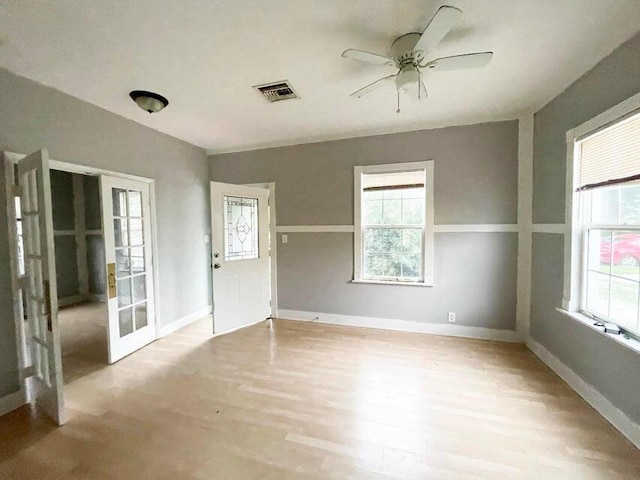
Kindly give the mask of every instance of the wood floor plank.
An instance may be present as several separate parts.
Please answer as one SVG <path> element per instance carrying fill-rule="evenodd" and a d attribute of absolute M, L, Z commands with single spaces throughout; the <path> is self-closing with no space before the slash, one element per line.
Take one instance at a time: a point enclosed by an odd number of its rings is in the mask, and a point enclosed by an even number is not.
<path fill-rule="evenodd" d="M 106 366 L 105 310 L 99 305 L 88 304 L 61 310 L 65 395 L 71 421 L 58 429 L 30 405 L 0 418 L 0 479 L 208 479 L 276 480 L 363 479 L 379 480 L 400 479 L 640 479 L 640 452 L 523 346 L 504 343 L 277 320 L 260 324 L 225 336 L 212 337 L 210 319 L 204 319 L 154 343 L 111 366 Z"/>

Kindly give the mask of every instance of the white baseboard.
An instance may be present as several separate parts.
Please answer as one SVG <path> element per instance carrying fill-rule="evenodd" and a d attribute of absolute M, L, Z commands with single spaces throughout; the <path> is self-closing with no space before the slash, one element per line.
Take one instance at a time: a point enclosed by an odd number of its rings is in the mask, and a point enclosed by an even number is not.
<path fill-rule="evenodd" d="M 523 343 L 521 335 L 515 331 L 447 324 L 422 323 L 395 319 L 389 319 L 370 317 L 310 312 L 281 309 L 277 318 L 339 325 L 352 326 L 409 332 L 422 333 L 478 339 L 493 340 L 517 343 Z"/>
<path fill-rule="evenodd" d="M 161 327 L 160 332 L 160 337 L 166 336 L 196 321 L 201 319 L 206 316 L 212 313 L 212 305 L 204 308 L 190 314 Z"/>
<path fill-rule="evenodd" d="M 640 426 L 634 422 L 600 393 L 596 388 L 588 384 L 577 374 L 571 369 L 563 363 L 543 346 L 530 337 L 525 342 L 527 347 L 561 378 L 575 391 L 617 429 L 637 447 L 640 448 Z"/>
<path fill-rule="evenodd" d="M 0 417 L 28 403 L 27 392 L 23 389 L 18 391 L 1 398 L 0 399 Z"/>
<path fill-rule="evenodd" d="M 68 306 L 73 304 L 82 302 L 86 300 L 86 297 L 83 295 L 74 295 L 72 296 L 64 297 L 58 299 L 58 306 L 61 307 Z"/>

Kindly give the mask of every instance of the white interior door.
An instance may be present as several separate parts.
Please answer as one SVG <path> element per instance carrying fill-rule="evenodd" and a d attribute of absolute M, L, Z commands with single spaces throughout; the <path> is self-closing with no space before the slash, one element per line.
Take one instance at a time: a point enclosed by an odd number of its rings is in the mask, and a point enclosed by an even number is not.
<path fill-rule="evenodd" d="M 26 306 L 26 313 L 34 366 L 32 387 L 34 396 L 39 406 L 60 425 L 65 422 L 64 409 L 60 333 L 57 318 L 58 311 L 53 229 L 51 195 L 48 154 L 46 150 L 41 150 L 18 160 L 17 164 L 20 194 L 25 273 L 21 280 L 21 284 Z"/>
<path fill-rule="evenodd" d="M 269 190 L 262 188 L 211 182 L 213 289 L 213 332 L 219 333 L 239 328 L 270 317 L 270 273 L 268 216 L 269 212 L 268 206 Z"/>
<path fill-rule="evenodd" d="M 113 363 L 156 339 L 151 238 L 149 184 L 132 180 L 106 176 L 101 176 L 102 215 L 104 236 L 107 279 L 108 328 L 109 346 L 109 363 Z"/>

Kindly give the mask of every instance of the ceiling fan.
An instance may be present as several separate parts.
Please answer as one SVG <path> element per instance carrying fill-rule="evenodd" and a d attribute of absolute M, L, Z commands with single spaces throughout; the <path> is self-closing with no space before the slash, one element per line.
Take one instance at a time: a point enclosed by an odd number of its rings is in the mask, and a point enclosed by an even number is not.
<path fill-rule="evenodd" d="M 418 99 L 427 98 L 427 91 L 423 79 L 423 73 L 421 69 L 427 68 L 436 71 L 446 71 L 485 67 L 490 61 L 494 52 L 479 52 L 439 58 L 426 61 L 427 55 L 437 46 L 459 18 L 462 13 L 460 9 L 450 6 L 441 6 L 431 19 L 422 33 L 408 33 L 395 39 L 391 46 L 390 55 L 382 55 L 355 49 L 349 49 L 342 52 L 342 57 L 380 65 L 395 66 L 399 71 L 395 74 L 384 77 L 354 92 L 349 96 L 359 98 L 381 87 L 394 81 L 396 87 L 398 99 L 398 108 L 396 112 L 400 113 L 400 93 L 410 93 L 414 92 Z"/>

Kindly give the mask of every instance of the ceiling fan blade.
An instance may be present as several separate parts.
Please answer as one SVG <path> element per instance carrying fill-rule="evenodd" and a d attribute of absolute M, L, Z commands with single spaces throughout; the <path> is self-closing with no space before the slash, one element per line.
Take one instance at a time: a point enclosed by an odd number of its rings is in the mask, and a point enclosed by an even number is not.
<path fill-rule="evenodd" d="M 390 75 L 377 80 L 366 86 L 352 93 L 350 96 L 355 98 L 359 98 L 366 94 L 367 94 L 377 89 L 396 77 L 396 74 Z"/>
<path fill-rule="evenodd" d="M 492 52 L 478 52 L 480 53 L 475 53 L 439 58 L 427 63 L 424 67 L 431 69 L 442 71 L 478 68 L 484 67 L 491 61 L 493 54 Z"/>
<path fill-rule="evenodd" d="M 442 40 L 456 22 L 462 13 L 460 9 L 450 6 L 441 6 L 432 18 L 415 45 L 414 50 L 420 50 L 426 53 L 434 49 Z"/>
<path fill-rule="evenodd" d="M 395 61 L 391 58 L 386 56 L 381 55 L 360 50 L 353 49 L 349 49 L 342 52 L 342 57 L 347 58 L 358 60 L 364 62 L 381 65 L 388 65 L 392 66 L 395 65 Z"/>

